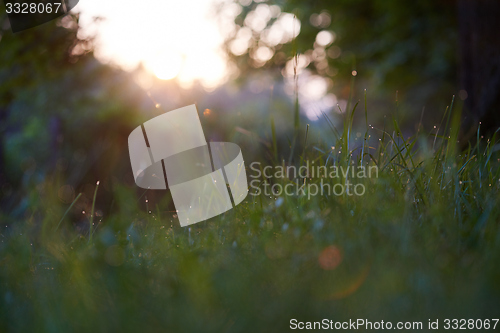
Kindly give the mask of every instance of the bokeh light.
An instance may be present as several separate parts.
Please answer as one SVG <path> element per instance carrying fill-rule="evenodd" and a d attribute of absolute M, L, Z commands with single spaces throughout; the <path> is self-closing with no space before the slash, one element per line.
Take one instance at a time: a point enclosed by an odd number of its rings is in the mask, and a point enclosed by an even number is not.
<path fill-rule="evenodd" d="M 342 261 L 342 254 L 338 247 L 337 247 L 333 245 L 327 247 L 319 254 L 318 261 L 321 268 L 325 270 L 332 270 L 336 268 Z"/>
<path fill-rule="evenodd" d="M 335 41 L 336 36 L 334 32 L 330 31 L 323 30 L 318 33 L 316 37 L 316 43 L 317 43 L 322 46 L 326 46 L 329 45 Z"/>

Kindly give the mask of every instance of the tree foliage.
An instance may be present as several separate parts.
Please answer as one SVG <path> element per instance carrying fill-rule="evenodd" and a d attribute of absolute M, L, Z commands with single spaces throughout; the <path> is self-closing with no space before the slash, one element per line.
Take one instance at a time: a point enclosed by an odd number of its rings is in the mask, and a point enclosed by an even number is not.
<path fill-rule="evenodd" d="M 308 64 L 306 68 L 315 73 L 333 79 L 335 93 L 341 95 L 344 88 L 349 86 L 352 71 L 356 70 L 357 78 L 370 83 L 370 88 L 393 95 L 396 90 L 407 92 L 415 100 L 420 100 L 419 110 L 430 97 L 451 93 L 456 89 L 458 28 L 456 18 L 455 1 L 451 0 L 398 1 L 392 0 L 340 0 L 336 1 L 324 0 L 309 1 L 289 0 L 275 0 L 266 2 L 257 1 L 246 3 L 235 20 L 238 29 L 227 40 L 227 51 L 243 73 L 247 73 L 262 69 L 282 69 L 287 61 L 292 61 L 296 54 L 306 55 Z M 256 31 L 253 26 L 251 20 L 255 12 L 265 13 L 264 8 L 278 6 L 283 13 L 293 13 L 300 21 L 300 32 L 294 41 L 269 45 L 266 36 L 281 16 L 264 18 L 267 25 L 260 31 Z M 249 26 L 252 30 L 252 37 L 247 51 L 242 54 L 236 54 L 230 50 L 232 45 L 239 38 L 238 31 Z M 273 56 L 263 63 L 256 60 L 259 47 L 271 48 Z M 318 43 L 318 33 L 330 32 L 334 41 L 325 45 Z"/>
<path fill-rule="evenodd" d="M 13 190 L 34 186 L 54 171 L 65 177 L 63 181 L 76 187 L 84 182 L 94 172 L 103 175 L 109 175 L 109 169 L 117 162 L 117 157 L 126 146 L 125 140 L 134 118 L 140 108 L 140 90 L 132 84 L 124 72 L 102 64 L 94 58 L 92 40 L 79 38 L 78 15 L 70 15 L 62 18 L 16 34 L 11 33 L 4 17 L 0 43 L 0 189 L 0 197 L 5 198 L 4 203 L 15 204 L 19 199 L 12 195 Z"/>

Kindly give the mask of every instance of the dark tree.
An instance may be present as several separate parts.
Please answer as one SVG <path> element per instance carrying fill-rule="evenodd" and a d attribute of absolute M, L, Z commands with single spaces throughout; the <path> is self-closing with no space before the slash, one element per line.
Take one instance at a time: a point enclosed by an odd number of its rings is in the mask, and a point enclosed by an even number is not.
<path fill-rule="evenodd" d="M 500 0 L 458 0 L 458 14 L 460 26 L 461 84 L 462 89 L 466 91 L 467 95 L 465 102 L 467 113 L 477 122 L 482 121 L 481 126 L 486 133 L 494 131 L 500 126 Z"/>
<path fill-rule="evenodd" d="M 96 179 L 103 180 L 117 170 L 126 155 L 126 138 L 140 115 L 141 106 L 144 96 L 127 73 L 101 63 L 94 57 L 92 39 L 78 39 L 79 20 L 77 15 L 70 15 L 15 34 L 10 31 L 4 15 L 0 15 L 0 209 L 12 210 L 18 205 L 24 193 L 55 173 L 64 181 L 76 188 L 89 180 L 94 184 Z"/>

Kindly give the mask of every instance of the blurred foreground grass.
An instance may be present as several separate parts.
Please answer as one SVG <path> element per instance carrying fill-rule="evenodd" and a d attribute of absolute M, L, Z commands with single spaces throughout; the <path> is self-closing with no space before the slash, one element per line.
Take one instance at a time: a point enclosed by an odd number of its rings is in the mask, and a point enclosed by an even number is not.
<path fill-rule="evenodd" d="M 302 321 L 319 321 L 326 318 L 338 321 L 361 318 L 373 321 L 422 321 L 426 328 L 428 319 L 461 318 L 498 318 L 500 289 L 500 234 L 498 226 L 500 214 L 500 173 L 497 137 L 481 139 L 464 151 L 458 149 L 459 116 L 448 111 L 439 127 L 427 133 L 422 129 L 412 138 L 404 138 L 395 120 L 390 130 L 372 128 L 366 123 L 365 143 L 352 147 L 352 116 L 346 114 L 344 129 L 340 131 L 332 127 L 334 142 L 297 144 L 297 166 L 313 160 L 319 165 L 378 165 L 379 178 L 356 180 L 366 186 L 366 194 L 359 196 L 248 196 L 245 202 L 223 215 L 182 229 L 169 209 L 169 194 L 155 207 L 142 208 L 146 201 L 124 186 L 114 186 L 115 212 L 112 216 L 94 216 L 94 234 L 90 240 L 86 230 L 77 230 L 65 221 L 55 230 L 68 206 L 59 203 L 57 179 L 48 180 L 38 206 L 30 208 L 31 218 L 2 226 L 0 249 L 1 331 L 94 332 L 274 332 L 287 331 L 292 317 Z M 329 184 L 343 183 L 346 179 L 328 179 Z M 300 182 L 319 183 L 319 178 L 308 178 Z M 282 179 L 267 179 L 272 183 L 288 183 Z M 282 156 L 275 150 L 270 156 Z"/>

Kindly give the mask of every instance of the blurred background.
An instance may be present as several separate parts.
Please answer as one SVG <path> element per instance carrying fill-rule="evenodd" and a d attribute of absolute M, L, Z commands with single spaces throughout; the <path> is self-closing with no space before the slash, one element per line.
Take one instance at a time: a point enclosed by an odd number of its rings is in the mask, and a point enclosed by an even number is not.
<path fill-rule="evenodd" d="M 368 100 L 370 125 L 383 127 L 387 116 L 396 114 L 400 126 L 407 135 L 415 132 L 420 124 L 432 129 L 441 119 L 453 96 L 456 109 L 464 107 L 464 136 L 474 130 L 481 119 L 486 133 L 499 124 L 496 109 L 500 88 L 499 46 L 497 33 L 499 5 L 497 1 L 446 0 L 409 2 L 391 1 L 313 1 L 189 0 L 181 2 L 148 0 L 140 2 L 84 0 L 68 16 L 16 34 L 11 33 L 5 12 L 0 17 L 0 199 L 2 210 L 9 215 L 22 216 L 33 202 L 27 193 L 41 184 L 50 175 L 61 177 L 61 201 L 72 202 L 76 193 L 102 179 L 110 191 L 112 182 L 133 185 L 127 154 L 126 140 L 131 129 L 155 115 L 196 102 L 208 140 L 231 140 L 245 146 L 246 160 L 271 158 L 271 121 L 275 126 L 278 145 L 287 156 L 296 128 L 294 106 L 297 99 L 302 122 L 311 124 L 311 139 L 329 145 L 332 138 L 325 129 L 342 124 L 347 109 L 351 111 L 355 102 Z M 354 123 L 364 125 L 363 115 L 359 111 Z"/>
<path fill-rule="evenodd" d="M 116 331 L 116 323 L 131 331 L 169 327 L 194 331 L 246 331 L 259 320 L 262 324 L 253 331 L 282 331 L 288 316 L 300 315 L 309 320 L 335 315 L 348 320 L 355 313 L 367 314 L 369 319 L 414 319 L 424 321 L 434 315 L 477 318 L 498 313 L 498 238 L 498 161 L 496 141 L 488 139 L 500 125 L 498 108 L 500 92 L 500 2 L 496 0 L 309 0 L 141 0 L 81 0 L 69 15 L 34 28 L 12 34 L 3 3 L 0 7 L 0 278 L 0 329 L 72 331 L 74 321 L 82 325 L 82 331 Z M 248 167 L 254 161 L 275 165 L 300 165 L 304 157 L 333 163 L 357 159 L 349 154 L 361 147 L 380 154 L 367 160 L 386 169 L 377 181 L 367 180 L 369 193 L 364 197 L 251 198 L 227 214 L 185 229 L 179 227 L 169 191 L 145 191 L 134 186 L 126 138 L 135 127 L 158 115 L 195 102 L 208 141 L 229 141 L 239 144 Z M 409 148 L 398 160 L 396 146 L 417 133 L 422 134 L 410 144 L 422 162 L 415 165 Z M 454 147 L 455 130 L 447 131 L 451 105 L 460 131 L 460 149 Z M 459 150 L 475 140 L 481 142 L 466 154 Z M 379 141 L 383 128 L 393 136 Z M 93 241 L 90 224 L 98 230 Z M 134 314 L 145 320 L 134 324 Z"/>

